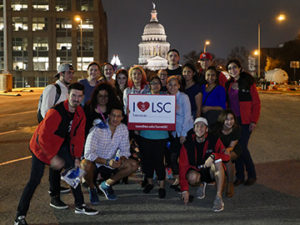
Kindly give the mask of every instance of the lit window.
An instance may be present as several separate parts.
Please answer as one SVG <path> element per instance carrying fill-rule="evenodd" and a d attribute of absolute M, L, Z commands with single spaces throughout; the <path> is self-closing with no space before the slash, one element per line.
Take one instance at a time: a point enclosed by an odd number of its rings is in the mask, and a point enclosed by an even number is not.
<path fill-rule="evenodd" d="M 49 11 L 49 1 L 47 0 L 33 0 L 32 5 L 34 10 L 41 11 Z"/>
<path fill-rule="evenodd" d="M 14 56 L 13 59 L 13 69 L 16 70 L 27 70 L 28 62 L 28 57 L 23 55 L 24 56 Z"/>
<path fill-rule="evenodd" d="M 46 38 L 33 38 L 33 50 L 39 52 L 43 51 L 47 51 L 49 50 L 48 39 Z"/>
<path fill-rule="evenodd" d="M 70 19 L 60 18 L 56 18 L 56 29 L 72 29 L 72 21 Z"/>
<path fill-rule="evenodd" d="M 3 30 L 4 28 L 4 24 L 3 17 L 0 17 L 0 30 Z"/>
<path fill-rule="evenodd" d="M 90 11 L 94 10 L 93 0 L 76 0 L 76 4 L 78 12 L 79 11 Z"/>
<path fill-rule="evenodd" d="M 94 61 L 94 58 L 92 57 L 82 57 L 82 61 L 81 62 L 81 57 L 77 57 L 77 69 L 80 70 L 87 70 L 87 68 L 90 62 Z"/>
<path fill-rule="evenodd" d="M 65 63 L 72 64 L 72 60 L 71 56 L 67 57 L 57 57 L 56 59 L 57 65 L 57 69 L 59 65 L 63 63 Z"/>
<path fill-rule="evenodd" d="M 12 22 L 13 30 L 16 31 L 28 30 L 28 18 L 26 17 L 12 17 Z"/>
<path fill-rule="evenodd" d="M 40 71 L 44 71 L 49 69 L 49 58 L 47 57 L 33 57 L 33 69 L 36 70 Z"/>
<path fill-rule="evenodd" d="M 17 11 L 26 10 L 28 9 L 28 5 L 27 5 L 26 1 L 12 1 L 11 7 L 13 11 Z"/>
<path fill-rule="evenodd" d="M 69 0 L 65 1 L 67 0 L 57 0 L 55 1 L 56 5 L 55 4 L 56 11 L 60 12 L 61 11 L 70 11 L 71 9 L 71 1 Z"/>
<path fill-rule="evenodd" d="M 35 31 L 42 30 L 46 31 L 48 26 L 47 19 L 48 18 L 37 17 L 33 17 L 32 20 L 32 30 Z"/>
<path fill-rule="evenodd" d="M 13 51 L 27 51 L 28 43 L 28 42 L 27 38 L 15 37 L 12 39 Z"/>

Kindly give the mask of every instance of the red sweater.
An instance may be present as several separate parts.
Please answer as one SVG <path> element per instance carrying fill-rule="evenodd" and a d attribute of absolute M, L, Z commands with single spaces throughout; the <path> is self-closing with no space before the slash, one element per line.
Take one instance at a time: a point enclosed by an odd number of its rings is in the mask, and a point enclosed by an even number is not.
<path fill-rule="evenodd" d="M 53 108 L 50 109 L 43 120 L 38 126 L 35 131 L 30 141 L 30 148 L 33 153 L 38 159 L 47 164 L 50 164 L 51 159 L 57 154 L 65 140 L 65 135 L 68 128 L 69 124 L 64 123 L 64 120 L 60 113 L 64 114 L 68 108 L 68 100 L 63 101 L 65 102 L 60 103 Z M 70 151 L 72 156 L 76 158 L 80 158 L 83 150 L 85 138 L 85 126 L 86 120 L 85 115 L 83 110 L 80 106 L 76 108 L 73 120 L 69 137 L 70 137 Z"/>
<path fill-rule="evenodd" d="M 188 155 L 188 152 L 195 154 L 195 160 L 197 163 L 197 158 L 200 157 L 204 160 L 205 160 L 212 154 L 215 156 L 215 160 L 221 159 L 223 161 L 228 161 L 230 160 L 230 156 L 226 154 L 225 153 L 225 148 L 220 138 L 218 138 L 214 146 L 213 152 L 210 155 L 207 151 L 209 147 L 209 140 L 207 134 L 206 137 L 205 143 L 204 145 L 203 152 L 202 156 L 197 156 L 197 152 L 196 148 L 194 144 L 196 142 L 194 133 L 191 138 L 187 138 L 187 140 L 182 146 L 180 151 L 179 164 L 179 174 L 181 191 L 187 191 L 189 190 L 189 186 L 188 182 L 186 178 L 186 174 L 189 169 L 196 169 L 194 170 L 198 171 L 200 170 L 196 167 L 201 165 L 191 165 L 194 163 L 190 162 Z"/>

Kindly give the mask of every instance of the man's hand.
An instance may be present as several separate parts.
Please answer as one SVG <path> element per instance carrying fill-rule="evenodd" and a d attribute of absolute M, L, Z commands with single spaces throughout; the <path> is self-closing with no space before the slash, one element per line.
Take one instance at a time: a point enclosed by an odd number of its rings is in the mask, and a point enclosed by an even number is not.
<path fill-rule="evenodd" d="M 256 125 L 256 124 L 252 122 L 251 124 L 250 122 L 249 128 L 250 133 L 251 132 L 255 129 Z"/>
<path fill-rule="evenodd" d="M 188 191 L 184 191 L 183 193 L 182 191 L 182 198 L 184 202 L 185 206 L 189 201 L 189 192 Z"/>
<path fill-rule="evenodd" d="M 183 144 L 186 139 L 186 137 L 184 136 L 180 136 L 180 144 Z"/>
<path fill-rule="evenodd" d="M 80 169 L 80 159 L 76 158 L 74 162 L 75 169 L 76 168 L 78 168 L 79 167 Z"/>
<path fill-rule="evenodd" d="M 116 161 L 113 159 L 112 158 L 109 162 L 109 166 L 113 168 L 119 168 L 121 165 L 121 160 L 117 161 Z"/>
<path fill-rule="evenodd" d="M 64 167 L 65 161 L 63 159 L 56 155 L 56 156 L 53 157 L 50 162 L 50 165 L 53 169 L 58 170 L 62 169 Z"/>
<path fill-rule="evenodd" d="M 206 161 L 205 162 L 204 167 L 211 167 L 214 161 L 215 160 L 211 157 L 208 157 Z"/>

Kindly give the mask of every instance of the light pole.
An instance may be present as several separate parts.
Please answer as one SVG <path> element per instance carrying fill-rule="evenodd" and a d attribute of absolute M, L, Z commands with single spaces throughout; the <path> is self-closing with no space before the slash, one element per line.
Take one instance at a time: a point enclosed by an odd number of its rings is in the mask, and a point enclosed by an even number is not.
<path fill-rule="evenodd" d="M 83 48 L 82 43 L 83 39 L 82 34 L 83 34 L 82 29 L 82 18 L 79 16 L 75 16 L 75 18 L 74 18 L 76 22 L 80 22 L 80 49 L 81 65 L 81 72 L 83 69 Z"/>
<path fill-rule="evenodd" d="M 210 41 L 208 40 L 206 40 L 204 44 L 204 54 L 206 51 L 206 49 L 209 44 L 210 46 Z"/>
<path fill-rule="evenodd" d="M 261 70 L 260 66 L 261 62 L 260 63 L 261 55 L 261 25 L 262 24 L 258 23 L 258 50 L 257 54 L 258 58 L 258 73 L 257 75 L 259 79 L 260 77 Z M 286 18 L 285 14 L 279 14 L 276 18 L 276 19 L 278 22 L 282 22 L 282 21 L 286 20 Z"/>

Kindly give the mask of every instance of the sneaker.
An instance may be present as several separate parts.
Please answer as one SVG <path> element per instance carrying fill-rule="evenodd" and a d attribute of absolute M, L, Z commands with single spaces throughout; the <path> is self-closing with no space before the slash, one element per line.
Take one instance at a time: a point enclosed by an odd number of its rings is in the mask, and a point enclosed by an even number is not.
<path fill-rule="evenodd" d="M 148 193 L 155 187 L 151 184 L 147 184 L 143 190 L 144 193 Z"/>
<path fill-rule="evenodd" d="M 89 195 L 90 201 L 92 205 L 98 205 L 100 202 L 98 197 L 97 190 L 96 188 L 88 188 L 89 192 Z"/>
<path fill-rule="evenodd" d="M 104 180 L 99 186 L 99 188 L 104 194 L 106 198 L 106 199 L 111 200 L 116 200 L 117 198 L 115 194 L 114 195 L 114 191 L 111 186 L 107 186 Z"/>
<path fill-rule="evenodd" d="M 71 191 L 70 188 L 64 187 L 60 187 L 60 193 L 63 194 L 69 193 Z M 48 190 L 48 193 L 51 194 L 51 192 L 52 191 Z"/>
<path fill-rule="evenodd" d="M 50 206 L 56 209 L 66 209 L 68 208 L 68 204 L 67 206 L 63 201 L 61 201 L 59 197 L 52 197 L 51 199 Z"/>
<path fill-rule="evenodd" d="M 158 193 L 159 198 L 161 199 L 165 198 L 166 194 L 166 190 L 163 188 L 159 188 Z"/>
<path fill-rule="evenodd" d="M 28 225 L 25 219 L 25 216 L 19 216 L 15 219 L 14 224 L 15 225 Z"/>
<path fill-rule="evenodd" d="M 96 215 L 100 212 L 94 209 L 90 208 L 89 208 L 84 204 L 80 207 L 75 207 L 75 214 L 79 214 L 92 215 Z"/>
<path fill-rule="evenodd" d="M 222 199 L 223 198 L 221 198 L 217 196 L 216 197 L 213 203 L 213 211 L 216 212 L 220 212 L 224 210 L 224 203 Z"/>
<path fill-rule="evenodd" d="M 70 188 L 64 187 L 60 187 L 60 193 L 63 194 L 70 193 L 71 189 L 70 191 Z"/>
<path fill-rule="evenodd" d="M 204 199 L 205 197 L 206 185 L 208 184 L 205 182 L 203 183 L 201 184 L 203 185 L 200 185 L 196 192 L 196 195 L 198 199 Z"/>

